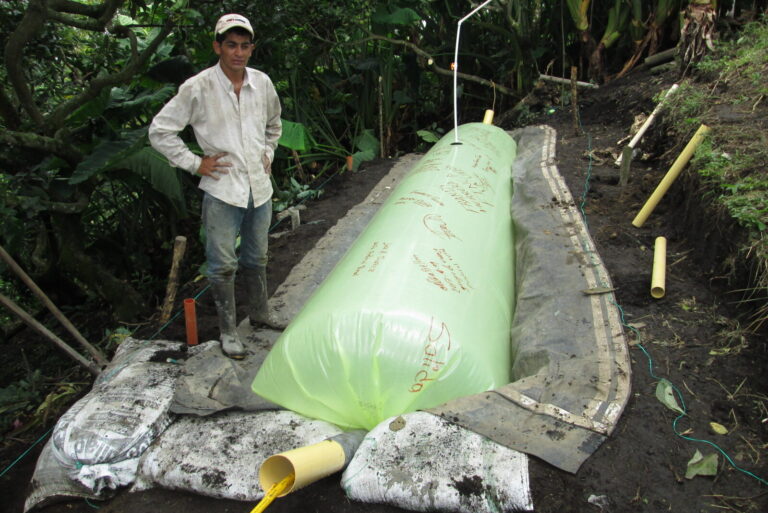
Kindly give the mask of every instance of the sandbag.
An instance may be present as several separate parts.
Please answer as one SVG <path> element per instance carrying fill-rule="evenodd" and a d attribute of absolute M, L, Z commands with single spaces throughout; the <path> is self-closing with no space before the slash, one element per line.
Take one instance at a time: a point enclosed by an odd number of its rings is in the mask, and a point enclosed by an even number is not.
<path fill-rule="evenodd" d="M 259 484 L 259 468 L 265 459 L 275 454 L 320 442 L 342 433 L 337 427 L 322 421 L 308 419 L 287 411 L 265 412 L 223 412 L 206 417 L 182 416 L 170 427 L 162 435 L 141 457 L 137 479 L 131 491 L 139 491 L 157 487 L 187 491 L 213 497 L 250 501 L 262 499 L 264 493 Z"/>
<path fill-rule="evenodd" d="M 528 460 L 525 454 L 505 447 L 477 434 L 453 424 L 441 418 L 425 412 L 415 412 L 385 420 L 366 436 L 342 477 L 342 486 L 350 499 L 370 503 L 382 503 L 416 511 L 445 511 L 471 513 L 485 513 L 533 511 L 528 474 Z"/>
<path fill-rule="evenodd" d="M 71 479 L 68 468 L 61 463 L 53 454 L 53 441 L 49 438 L 38 458 L 33 475 L 28 488 L 23 511 L 26 512 L 36 508 L 44 507 L 55 502 L 71 499 L 77 497 L 85 499 L 105 499 L 107 494 L 98 494 L 79 483 Z M 105 490 L 108 494 L 110 490 Z"/>
<path fill-rule="evenodd" d="M 121 344 L 113 360 L 97 379 L 91 391 L 73 405 L 57 422 L 52 435 L 54 457 L 69 470 L 70 477 L 96 494 L 130 484 L 134 480 L 139 457 L 149 445 L 173 420 L 168 410 L 173 397 L 174 386 L 182 366 L 172 362 L 185 355 L 183 343 L 163 341 L 140 341 L 129 338 Z"/>
<path fill-rule="evenodd" d="M 436 144 L 402 181 L 364 231 L 275 344 L 252 384 L 253 392 L 288 409 L 344 427 L 370 429 L 386 417 L 437 405 L 459 396 L 481 392 L 508 383 L 510 363 L 509 337 L 514 295 L 513 235 L 510 216 L 511 168 L 515 155 L 515 142 L 504 131 L 491 125 L 470 124 L 459 127 L 461 144 L 455 145 L 453 131 Z"/>

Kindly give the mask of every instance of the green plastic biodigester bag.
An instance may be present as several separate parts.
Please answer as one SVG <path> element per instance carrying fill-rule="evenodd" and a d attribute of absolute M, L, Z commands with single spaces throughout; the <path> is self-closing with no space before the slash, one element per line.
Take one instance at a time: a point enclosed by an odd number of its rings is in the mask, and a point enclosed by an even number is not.
<path fill-rule="evenodd" d="M 508 383 L 510 362 L 509 332 L 513 312 L 514 282 L 513 237 L 510 215 L 511 169 L 517 147 L 511 137 L 497 126 L 475 123 L 459 126 L 460 144 L 455 144 L 453 131 L 445 136 L 415 165 L 274 345 L 251 386 L 254 392 L 288 409 L 344 427 L 370 429 L 389 416 L 436 406 L 456 397 L 482 392 Z"/>

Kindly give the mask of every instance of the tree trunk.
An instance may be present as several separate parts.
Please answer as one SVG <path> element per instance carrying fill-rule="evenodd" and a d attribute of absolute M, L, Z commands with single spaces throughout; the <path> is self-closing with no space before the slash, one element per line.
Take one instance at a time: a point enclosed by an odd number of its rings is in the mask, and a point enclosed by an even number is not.
<path fill-rule="evenodd" d="M 146 306 L 142 297 L 127 281 L 120 279 L 104 266 L 100 264 L 98 256 L 94 255 L 89 255 L 85 247 L 81 216 L 77 214 L 64 214 L 51 212 L 51 222 L 56 243 L 58 247 L 58 265 L 60 272 L 71 278 L 84 292 L 97 295 L 110 305 L 118 319 L 125 321 L 134 320 L 146 312 Z"/>

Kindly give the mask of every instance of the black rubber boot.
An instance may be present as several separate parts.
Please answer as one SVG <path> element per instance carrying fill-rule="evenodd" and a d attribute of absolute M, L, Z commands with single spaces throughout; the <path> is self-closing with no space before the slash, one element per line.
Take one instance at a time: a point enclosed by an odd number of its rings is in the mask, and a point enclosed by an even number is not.
<path fill-rule="evenodd" d="M 217 311 L 220 331 L 220 338 L 222 349 L 225 355 L 233 359 L 241 359 L 245 358 L 246 354 L 245 348 L 239 339 L 236 329 L 236 316 L 234 286 L 234 281 L 223 283 L 211 283 L 210 287 Z"/>
<path fill-rule="evenodd" d="M 239 273 L 244 278 L 249 301 L 249 315 L 250 325 L 255 329 L 266 327 L 278 330 L 282 330 L 286 328 L 286 323 L 277 317 L 274 312 L 270 311 L 268 307 L 268 303 L 266 273 L 266 267 L 262 266 L 250 269 L 242 268 Z"/>

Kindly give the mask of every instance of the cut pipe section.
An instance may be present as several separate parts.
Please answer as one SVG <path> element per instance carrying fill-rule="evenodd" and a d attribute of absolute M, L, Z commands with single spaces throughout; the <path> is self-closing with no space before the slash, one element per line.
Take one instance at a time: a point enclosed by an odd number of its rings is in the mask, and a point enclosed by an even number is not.
<path fill-rule="evenodd" d="M 494 111 L 490 109 L 489 109 L 485 111 L 484 116 L 482 123 L 484 124 L 491 125 L 493 124 L 494 115 Z"/>
<path fill-rule="evenodd" d="M 659 184 L 635 218 L 632 222 L 634 227 L 641 228 L 672 184 L 680 174 L 691 158 L 696 149 L 703 141 L 706 134 L 711 129 L 707 126 L 702 124 L 693 136 Z"/>
<path fill-rule="evenodd" d="M 184 300 L 184 308 L 187 344 L 190 346 L 194 346 L 198 344 L 198 335 L 196 319 L 196 314 L 195 299 L 189 298 Z"/>
<path fill-rule="evenodd" d="M 365 435 L 365 431 L 359 430 L 353 430 L 333 437 L 313 445 L 295 449 L 271 456 L 264 461 L 259 470 L 259 482 L 261 487 L 266 492 L 292 474 L 294 475 L 293 483 L 276 496 L 282 497 L 345 468 L 351 460 Z"/>
<path fill-rule="evenodd" d="M 659 299 L 665 296 L 666 256 L 667 241 L 665 237 L 657 237 L 655 241 L 654 254 L 651 283 L 651 294 L 653 298 Z"/>

